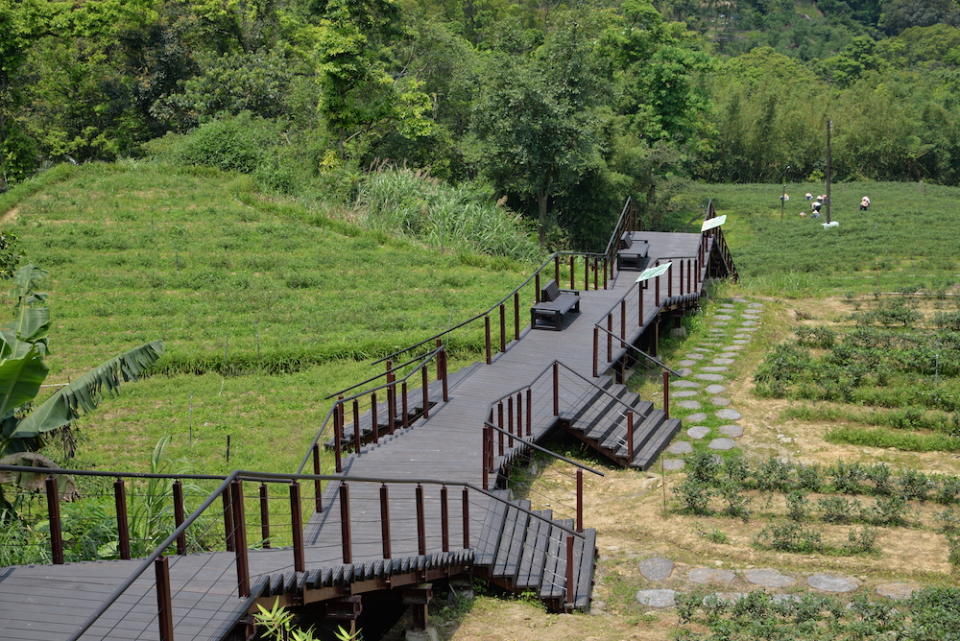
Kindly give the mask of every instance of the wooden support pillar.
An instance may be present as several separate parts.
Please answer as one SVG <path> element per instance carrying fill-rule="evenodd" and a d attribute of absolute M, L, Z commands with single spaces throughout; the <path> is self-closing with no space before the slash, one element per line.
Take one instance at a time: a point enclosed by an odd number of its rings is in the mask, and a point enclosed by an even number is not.
<path fill-rule="evenodd" d="M 440 494 L 441 508 L 441 549 L 444 553 L 449 552 L 449 519 L 448 496 L 448 491 L 446 486 L 442 486 Z"/>
<path fill-rule="evenodd" d="M 422 409 L 422 416 L 425 418 L 429 418 L 430 405 L 429 390 L 429 376 L 426 364 L 423 364 L 421 371 L 422 401 L 423 408 Z"/>
<path fill-rule="evenodd" d="M 559 363 L 555 361 L 552 366 L 553 398 L 553 404 L 552 408 L 554 417 L 559 415 Z"/>
<path fill-rule="evenodd" d="M 470 536 L 469 498 L 469 490 L 465 486 L 462 490 L 461 508 L 462 512 L 462 537 L 463 535 L 462 545 L 463 549 L 470 549 L 471 545 Z"/>
<path fill-rule="evenodd" d="M 322 502 L 321 480 L 318 478 L 313 480 L 314 492 L 315 511 L 321 514 L 323 509 Z M 314 444 L 313 448 L 313 474 L 319 476 L 321 473 L 320 452 L 320 448 L 319 444 Z"/>
<path fill-rule="evenodd" d="M 486 364 L 492 364 L 491 332 L 489 315 L 485 315 L 484 318 L 485 346 L 485 360 Z"/>
<path fill-rule="evenodd" d="M 424 499 L 423 488 L 421 484 L 417 484 L 415 492 L 416 500 L 417 537 L 418 547 L 418 553 L 421 557 L 426 554 L 425 510 L 424 507 Z"/>
<path fill-rule="evenodd" d="M 341 527 L 342 560 L 344 564 L 352 564 L 352 537 L 350 515 L 350 510 L 349 487 L 347 482 L 342 482 L 339 489 Z"/>
<path fill-rule="evenodd" d="M 392 554 L 391 545 L 389 506 L 388 488 L 385 484 L 381 484 L 380 491 L 381 538 L 382 544 L 382 554 L 384 559 L 390 559 Z"/>
<path fill-rule="evenodd" d="M 305 568 L 304 554 L 303 527 L 300 487 L 298 481 L 291 481 L 289 491 L 291 518 L 292 537 L 294 560 L 294 570 L 297 572 L 303 572 Z"/>
<path fill-rule="evenodd" d="M 266 483 L 261 483 L 259 487 L 259 502 L 260 514 L 261 534 L 262 548 L 267 549 L 271 548 L 270 537 L 269 504 L 269 491 Z"/>
<path fill-rule="evenodd" d="M 504 352 L 506 348 L 506 332 L 505 305 L 501 303 L 498 308 L 499 310 L 499 333 L 500 347 L 499 345 L 500 352 Z"/>
<path fill-rule="evenodd" d="M 525 392 L 526 400 L 526 434 L 528 437 L 532 436 L 532 390 L 528 387 Z"/>
<path fill-rule="evenodd" d="M 159 641 L 174 641 L 173 630 L 172 605 L 172 595 L 170 585 L 169 564 L 168 557 L 161 556 L 154 561 L 156 592 L 157 596 Z"/>
<path fill-rule="evenodd" d="M 45 487 L 48 510 L 48 526 L 50 534 L 51 555 L 53 564 L 64 564 L 64 551 L 62 533 L 62 527 L 59 504 L 60 498 L 58 488 L 57 479 L 52 475 L 45 478 Z"/>
<path fill-rule="evenodd" d="M 238 583 L 238 597 L 243 598 L 250 596 L 250 580 L 248 554 L 246 537 L 242 481 L 234 480 L 231 484 L 230 489 L 234 526 L 235 559 Z"/>
<path fill-rule="evenodd" d="M 666 419 L 669 419 L 670 399 L 669 393 L 670 375 L 669 371 L 664 370 L 662 374 L 663 411 Z"/>
<path fill-rule="evenodd" d="M 114 483 L 114 489 L 115 507 L 118 531 L 118 550 L 120 558 L 128 561 L 131 557 L 129 529 L 126 500 L 125 486 L 122 478 L 117 478 Z M 177 528 L 182 523 L 182 519 L 176 523 Z M 178 554 L 182 554 L 179 549 L 179 537 L 178 540 Z M 174 500 L 176 505 L 176 493 L 174 493 Z"/>
<path fill-rule="evenodd" d="M 583 532 L 583 470 L 577 467 L 576 476 L 576 528 L 578 532 Z"/>
<path fill-rule="evenodd" d="M 179 528 L 185 520 L 185 516 L 183 486 L 180 480 L 175 480 L 172 486 L 172 490 L 174 506 L 174 514 L 175 528 Z M 179 534 L 176 540 L 176 549 L 178 555 L 186 555 L 187 551 L 186 540 L 186 532 Z M 129 533 L 126 532 L 128 542 L 127 557 L 124 557 L 121 552 L 121 559 L 125 558 L 129 558 Z M 126 519 L 126 511 L 124 508 L 124 519 Z M 128 526 L 124 523 L 124 531 Z"/>

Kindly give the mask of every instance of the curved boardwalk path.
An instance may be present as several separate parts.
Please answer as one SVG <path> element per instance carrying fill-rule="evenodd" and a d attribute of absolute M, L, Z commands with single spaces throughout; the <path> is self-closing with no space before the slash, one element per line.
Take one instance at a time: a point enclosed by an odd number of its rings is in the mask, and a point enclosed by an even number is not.
<path fill-rule="evenodd" d="M 532 515 L 519 508 L 533 509 L 527 501 L 510 501 L 505 490 L 493 490 L 505 503 L 478 492 L 469 493 L 470 549 L 462 547 L 461 486 L 449 485 L 449 553 L 441 553 L 440 485 L 423 485 L 427 555 L 419 554 L 413 485 L 389 484 L 392 558 L 385 561 L 382 548 L 379 484 L 349 482 L 350 523 L 352 528 L 352 564 L 343 564 L 338 483 L 328 483 L 322 513 L 311 516 L 305 528 L 305 573 L 295 573 L 291 548 L 248 551 L 252 597 L 238 598 L 234 553 L 218 552 L 169 557 L 174 631 L 176 641 L 226 638 L 257 600 L 269 604 L 277 594 L 286 604 L 307 603 L 432 580 L 471 570 L 513 589 L 535 589 L 547 603 L 563 604 L 566 569 L 563 544 L 572 521 L 558 520 L 547 509 Z M 581 314 L 574 314 L 562 332 L 527 329 L 490 363 L 467 368 L 451 385 L 449 401 L 432 407 L 430 417 L 343 458 L 346 477 L 395 478 L 421 477 L 482 487 L 483 424 L 493 401 L 533 381 L 556 360 L 593 382 L 593 329 L 634 285 L 637 272 L 623 271 L 606 290 L 581 291 Z M 0 569 L 0 639 L 45 640 L 70 638 L 72 632 L 140 562 L 134 560 L 75 563 L 52 566 L 19 566 Z M 153 571 L 144 573 L 84 635 L 83 639 L 139 640 L 159 638 Z M 589 608 L 595 552 L 595 533 L 587 529 L 575 542 L 576 594 L 568 599 L 579 609 Z M 648 239 L 650 259 L 697 256 L 701 234 L 634 232 L 634 239 Z M 556 425 L 548 394 L 536 394 L 533 406 L 533 441 Z M 633 316 L 627 334 L 632 343 L 660 313 L 653 287 L 644 290 L 644 319 Z M 571 411 L 597 400 L 592 393 L 571 398 L 565 387 L 563 403 Z M 678 271 L 673 270 L 674 292 L 680 292 Z M 600 359 L 600 372 L 610 368 L 604 353 Z"/>

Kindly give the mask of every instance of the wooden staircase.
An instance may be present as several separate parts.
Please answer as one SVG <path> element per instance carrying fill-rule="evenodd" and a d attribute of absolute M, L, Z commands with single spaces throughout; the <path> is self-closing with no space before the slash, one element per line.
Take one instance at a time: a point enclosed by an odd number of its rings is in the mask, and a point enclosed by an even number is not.
<path fill-rule="evenodd" d="M 645 401 L 609 376 L 595 378 L 596 388 L 579 410 L 572 414 L 560 417 L 562 424 L 567 432 L 617 464 L 647 470 L 681 427 L 681 422 L 677 419 L 667 418 L 663 410 L 654 408 L 653 403 Z M 628 410 L 633 412 L 633 457 L 629 456 L 626 434 L 628 420 L 626 414 Z"/>
<path fill-rule="evenodd" d="M 551 510 L 533 510 L 529 500 L 511 500 L 509 504 L 497 503 L 488 513 L 482 529 L 481 540 L 474 557 L 474 569 L 476 574 L 503 588 L 516 593 L 533 593 L 553 610 L 589 610 L 592 594 L 595 563 L 597 555 L 595 529 L 586 529 L 573 538 L 573 564 L 575 594 L 568 597 L 566 593 L 567 562 L 566 541 L 574 527 L 573 519 L 554 519 Z M 504 490 L 497 490 L 505 499 L 508 493 Z"/>

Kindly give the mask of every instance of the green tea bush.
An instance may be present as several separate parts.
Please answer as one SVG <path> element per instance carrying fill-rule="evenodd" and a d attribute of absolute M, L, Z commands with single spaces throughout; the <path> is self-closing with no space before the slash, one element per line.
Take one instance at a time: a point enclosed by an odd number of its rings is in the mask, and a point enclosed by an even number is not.
<path fill-rule="evenodd" d="M 898 492 L 901 497 L 906 500 L 926 500 L 928 494 L 932 488 L 931 480 L 922 472 L 910 469 L 906 469 L 900 474 Z"/>
<path fill-rule="evenodd" d="M 834 346 L 837 336 L 836 332 L 826 327 L 813 327 L 801 326 L 796 329 L 797 340 L 798 344 L 807 347 L 826 349 Z"/>
<path fill-rule="evenodd" d="M 719 494 L 725 502 L 725 506 L 724 511 L 727 515 L 739 518 L 745 522 L 749 521 L 750 513 L 749 506 L 750 500 L 750 496 L 744 493 L 741 485 L 733 481 L 728 481 L 721 484 L 719 488 Z"/>
<path fill-rule="evenodd" d="M 795 522 L 769 524 L 756 535 L 755 542 L 760 548 L 795 553 L 812 553 L 817 552 L 823 547 L 820 533 L 812 529 L 803 527 Z"/>
<path fill-rule="evenodd" d="M 819 499 L 818 506 L 821 512 L 821 519 L 826 522 L 831 523 L 848 523 L 856 519 L 859 513 L 859 502 L 855 500 L 848 500 L 838 496 L 830 496 Z"/>
<path fill-rule="evenodd" d="M 757 489 L 769 491 L 774 490 L 783 492 L 789 490 L 791 483 L 791 465 L 782 461 L 778 457 L 771 456 L 754 469 L 754 484 Z"/>
<path fill-rule="evenodd" d="M 687 463 L 689 467 L 688 478 L 704 484 L 709 484 L 713 485 L 717 483 L 720 469 L 720 465 L 713 454 L 705 451 L 698 451 L 688 458 Z"/>
<path fill-rule="evenodd" d="M 787 496 L 787 504 L 788 516 L 791 520 L 799 522 L 806 519 L 809 505 L 809 502 L 804 494 L 798 491 L 792 491 Z"/>
<path fill-rule="evenodd" d="M 708 485 L 690 476 L 688 476 L 679 486 L 675 487 L 673 491 L 678 497 L 681 503 L 683 511 L 690 514 L 699 515 L 706 515 L 710 513 L 710 500 L 715 491 Z"/>
<path fill-rule="evenodd" d="M 906 501 L 900 496 L 881 496 L 876 501 L 873 506 L 864 509 L 862 513 L 862 518 L 867 521 L 876 525 L 887 526 L 897 526 L 906 524 L 905 512 L 907 507 Z"/>
<path fill-rule="evenodd" d="M 891 479 L 892 473 L 890 467 L 884 463 L 878 463 L 867 467 L 864 470 L 865 479 L 873 483 L 875 493 L 885 495 L 892 493 Z"/>
<path fill-rule="evenodd" d="M 851 530 L 848 534 L 848 539 L 847 543 L 843 548 L 843 552 L 847 554 L 862 554 L 871 553 L 876 551 L 876 540 L 878 535 L 875 529 L 867 527 L 863 527 L 856 530 Z"/>
<path fill-rule="evenodd" d="M 866 476 L 865 471 L 862 466 L 856 463 L 849 464 L 842 461 L 838 461 L 827 471 L 833 478 L 833 487 L 839 492 L 849 494 L 856 494 L 861 492 L 861 482 Z"/>

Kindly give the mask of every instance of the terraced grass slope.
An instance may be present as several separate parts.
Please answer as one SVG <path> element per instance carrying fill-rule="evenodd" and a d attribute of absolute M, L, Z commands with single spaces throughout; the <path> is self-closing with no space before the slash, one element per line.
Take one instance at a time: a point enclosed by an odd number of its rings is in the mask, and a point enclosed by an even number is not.
<path fill-rule="evenodd" d="M 811 210 L 804 193 L 823 194 L 823 183 L 787 185 L 788 200 L 781 220 L 780 209 L 781 185 L 692 185 L 679 200 L 681 207 L 668 223 L 680 229 L 698 223 L 708 198 L 713 198 L 719 214 L 728 214 L 727 234 L 744 286 L 754 292 L 777 296 L 800 297 L 922 288 L 930 291 L 943 290 L 960 281 L 960 256 L 957 252 L 960 194 L 959 188 L 913 183 L 852 182 L 833 185 L 833 219 L 840 222 L 840 227 L 824 231 L 821 220 L 798 216 L 801 211 Z M 867 194 L 873 202 L 868 213 L 859 212 L 859 200 Z"/>
<path fill-rule="evenodd" d="M 365 361 L 423 338 L 490 305 L 523 278 L 530 266 L 500 259 L 438 251 L 332 219 L 291 202 L 267 201 L 256 194 L 247 178 L 205 170 L 189 170 L 130 162 L 56 168 L 37 183 L 28 183 L 1 198 L 3 226 L 19 234 L 27 259 L 50 271 L 46 282 L 53 318 L 50 383 L 63 380 L 139 342 L 162 338 L 168 347 L 157 376 L 134 385 L 81 421 L 83 442 L 74 465 L 127 470 L 146 467 L 152 447 L 163 434 L 174 435 L 168 451 L 179 469 L 225 470 L 239 467 L 292 470 L 328 406 L 320 400 L 329 392 L 374 373 Z M 470 359 L 480 340 L 479 329 L 474 343 L 469 336 L 458 343 L 456 356 Z M 232 435 L 230 465 L 225 460 L 226 435 Z"/>

